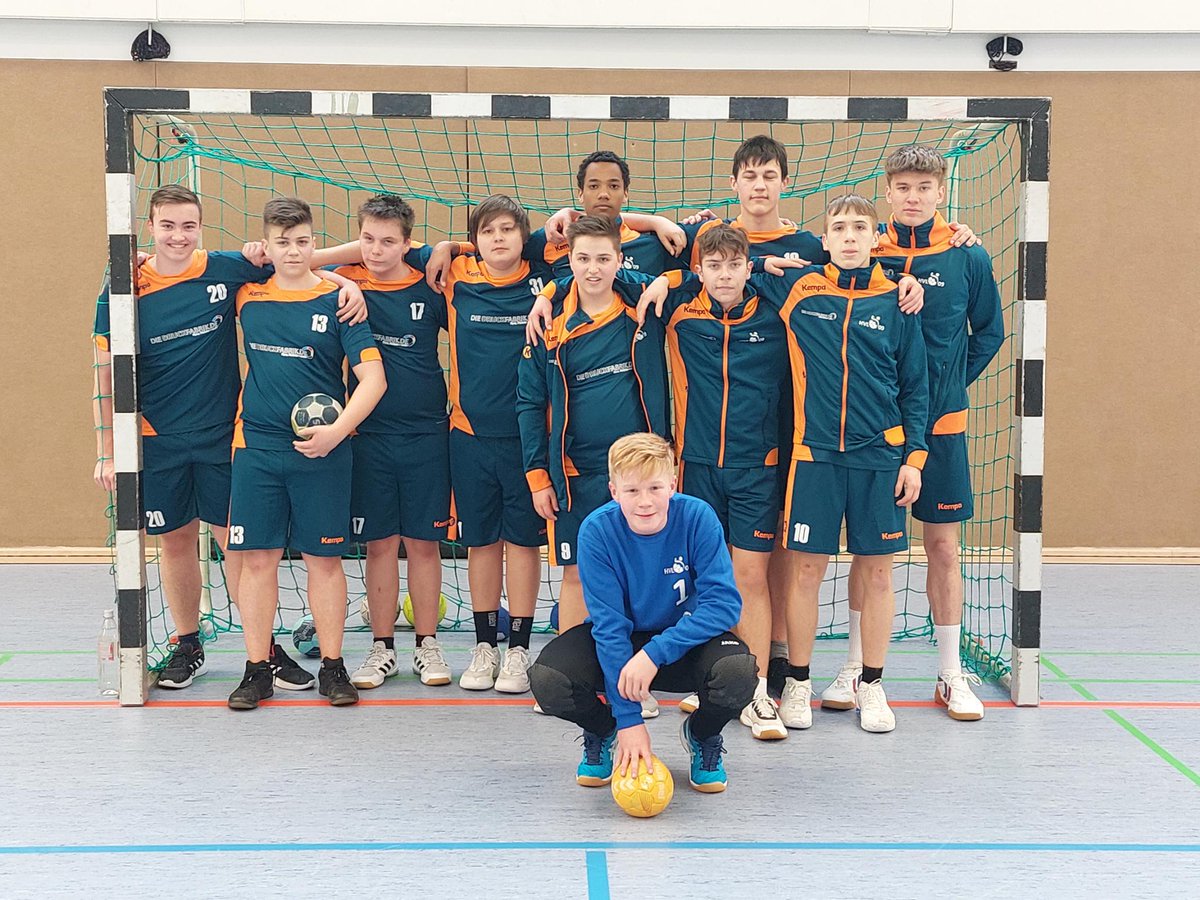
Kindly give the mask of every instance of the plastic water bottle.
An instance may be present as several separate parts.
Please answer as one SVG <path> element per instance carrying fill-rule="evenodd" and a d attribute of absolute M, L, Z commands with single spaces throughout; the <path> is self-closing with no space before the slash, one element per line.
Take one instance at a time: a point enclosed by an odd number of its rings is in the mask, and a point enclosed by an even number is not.
<path fill-rule="evenodd" d="M 102 627 L 98 637 L 97 651 L 98 661 L 98 681 L 99 693 L 103 696 L 118 696 L 118 633 L 114 609 L 104 610 Z"/>

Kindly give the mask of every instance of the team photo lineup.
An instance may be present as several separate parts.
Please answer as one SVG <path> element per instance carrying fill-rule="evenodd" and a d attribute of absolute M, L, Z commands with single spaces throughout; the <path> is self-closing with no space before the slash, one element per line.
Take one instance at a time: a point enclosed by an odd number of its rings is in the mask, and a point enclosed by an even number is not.
<path fill-rule="evenodd" d="M 888 148 L 881 200 L 849 193 L 830 198 L 816 235 L 781 217 L 779 200 L 789 184 L 789 147 L 764 134 L 745 139 L 728 163 L 739 215 L 726 221 L 704 209 L 680 221 L 626 211 L 631 170 L 616 152 L 601 149 L 577 161 L 578 208 L 561 210 L 535 231 L 517 199 L 496 193 L 470 208 L 467 235 L 430 245 L 414 242 L 415 212 L 399 195 L 363 197 L 354 242 L 318 247 L 311 205 L 297 197 L 273 197 L 240 251 L 203 251 L 201 198 L 185 185 L 160 186 L 148 200 L 148 247 L 136 278 L 145 529 L 160 542 L 159 571 L 176 638 L 156 685 L 183 690 L 207 670 L 201 635 L 202 575 L 196 552 L 202 522 L 212 528 L 244 634 L 247 663 L 227 706 L 252 711 L 277 690 L 317 690 L 333 706 L 352 705 L 401 669 L 394 630 L 400 603 L 400 554 L 407 560 L 404 611 L 415 630 L 411 669 L 429 687 L 455 680 L 437 633 L 444 611 L 442 541 L 465 546 L 475 644 L 457 682 L 462 689 L 531 695 L 534 712 L 571 722 L 583 732 L 576 782 L 596 788 L 639 772 L 658 792 L 631 815 L 655 815 L 669 799 L 669 774 L 655 757 L 644 720 L 660 715 L 655 692 L 683 694 L 681 734 L 693 790 L 714 794 L 727 788 L 722 731 L 734 719 L 764 742 L 813 726 L 813 707 L 856 711 L 862 731 L 881 734 L 897 727 L 882 681 L 894 613 L 893 558 L 909 548 L 910 515 L 920 522 L 938 670 L 928 672 L 932 696 L 953 721 L 979 721 L 985 711 L 960 660 L 963 589 L 959 529 L 974 513 L 968 443 L 968 390 L 1001 349 L 1006 328 L 992 262 L 967 223 L 947 222 L 947 159 L 921 143 Z M 831 556 L 850 553 L 848 655 L 816 698 L 811 675 L 821 585 Z M 315 678 L 275 640 L 280 563 L 289 552 L 302 558 L 321 661 Z M 114 490 L 108 300 L 102 295 L 95 317 L 97 484 Z M 372 645 L 356 669 L 342 658 L 348 591 L 343 556 L 362 545 Z M 535 656 L 529 652 L 544 560 L 563 571 L 553 638 Z"/>

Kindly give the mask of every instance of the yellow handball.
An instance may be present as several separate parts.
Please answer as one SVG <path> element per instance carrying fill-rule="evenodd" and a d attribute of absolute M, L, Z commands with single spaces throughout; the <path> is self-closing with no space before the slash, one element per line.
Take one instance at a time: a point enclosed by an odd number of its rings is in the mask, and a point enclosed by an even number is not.
<path fill-rule="evenodd" d="M 414 613 L 412 603 L 411 595 L 406 593 L 402 605 L 402 614 L 404 618 L 410 626 L 414 624 Z M 444 594 L 440 594 L 439 599 L 438 612 L 439 622 L 445 617 L 447 609 L 448 602 L 447 598 Z"/>
<path fill-rule="evenodd" d="M 619 807 L 630 816 L 642 818 L 656 816 L 665 810 L 671 801 L 674 790 L 673 778 L 669 769 L 656 755 L 653 759 L 654 772 L 648 772 L 644 759 L 639 759 L 637 773 L 629 769 L 624 776 L 614 767 L 611 789 L 613 797 Z"/>

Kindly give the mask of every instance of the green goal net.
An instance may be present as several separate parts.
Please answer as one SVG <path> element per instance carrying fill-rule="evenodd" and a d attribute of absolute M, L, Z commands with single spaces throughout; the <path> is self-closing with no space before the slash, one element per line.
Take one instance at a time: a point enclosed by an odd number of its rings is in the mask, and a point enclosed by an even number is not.
<path fill-rule="evenodd" d="M 767 132 L 789 147 L 791 178 L 781 213 L 803 227 L 818 232 L 826 200 L 849 189 L 883 200 L 883 160 L 900 144 L 923 143 L 939 148 L 951 161 L 948 217 L 972 226 L 991 255 L 1005 307 L 1007 339 L 999 354 L 972 389 L 969 433 L 977 516 L 963 528 L 963 566 L 966 588 L 963 659 L 983 676 L 1000 677 L 1010 668 L 1009 607 L 1011 588 L 1014 358 L 1013 313 L 1017 289 L 1021 141 L 1016 124 L 942 121 L 840 122 L 616 121 L 465 119 L 205 114 L 135 117 L 137 216 L 144 227 L 149 193 L 164 183 L 186 183 L 203 198 L 204 248 L 232 250 L 261 235 L 260 215 L 265 201 L 278 194 L 300 195 L 313 205 L 319 242 L 333 245 L 356 237 L 355 208 L 372 193 L 387 192 L 403 196 L 417 210 L 417 239 L 427 242 L 464 235 L 469 207 L 491 193 L 513 194 L 530 212 L 535 228 L 552 211 L 575 204 L 574 172 L 581 157 L 596 149 L 612 149 L 628 160 L 633 176 L 627 208 L 681 218 L 706 207 L 725 217 L 738 215 L 728 180 L 733 152 L 745 137 Z M 918 522 L 911 552 L 897 557 L 895 638 L 920 638 L 932 635 Z M 212 544 L 201 550 L 205 575 L 205 633 L 211 637 L 240 630 L 225 588 L 221 558 Z M 449 601 L 442 630 L 471 628 L 465 553 L 448 543 L 443 554 L 443 591 Z M 845 637 L 847 625 L 846 586 L 849 556 L 834 559 L 822 592 L 819 637 Z M 149 649 L 153 665 L 164 659 L 172 629 L 157 574 L 155 542 L 150 538 Z M 280 574 L 279 631 L 288 631 L 307 610 L 303 565 L 285 558 Z M 364 593 L 363 554 L 356 549 L 345 561 L 350 586 L 347 625 L 365 629 L 360 613 Z M 544 631 L 558 590 L 559 571 L 545 568 L 537 622 Z M 139 246 L 146 247 L 145 228 L 139 230 Z"/>

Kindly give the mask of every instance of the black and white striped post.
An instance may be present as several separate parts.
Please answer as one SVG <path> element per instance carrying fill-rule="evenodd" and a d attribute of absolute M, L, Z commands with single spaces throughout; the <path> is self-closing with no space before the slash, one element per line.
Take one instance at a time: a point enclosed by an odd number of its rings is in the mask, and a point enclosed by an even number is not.
<path fill-rule="evenodd" d="M 121 664 L 120 701 L 124 706 L 145 703 L 147 689 L 145 536 L 141 494 L 140 408 L 137 384 L 137 320 L 133 295 L 135 238 L 133 116 L 145 114 L 224 114 L 518 119 L 792 121 L 946 121 L 1015 123 L 1020 127 L 1022 183 L 1019 290 L 1016 311 L 1018 353 L 1016 395 L 1017 459 L 1012 516 L 1015 530 L 1011 616 L 1012 653 L 1011 696 L 1019 706 L 1039 703 L 1039 672 L 1042 550 L 1042 509 L 1046 254 L 1048 234 L 1049 100 L 1044 98 L 895 97 L 798 97 L 539 95 L 301 91 L 263 91 L 236 89 L 144 89 L 110 88 L 105 91 L 107 197 L 111 283 L 110 308 L 113 373 L 114 457 L 117 485 L 116 557 Z"/>

